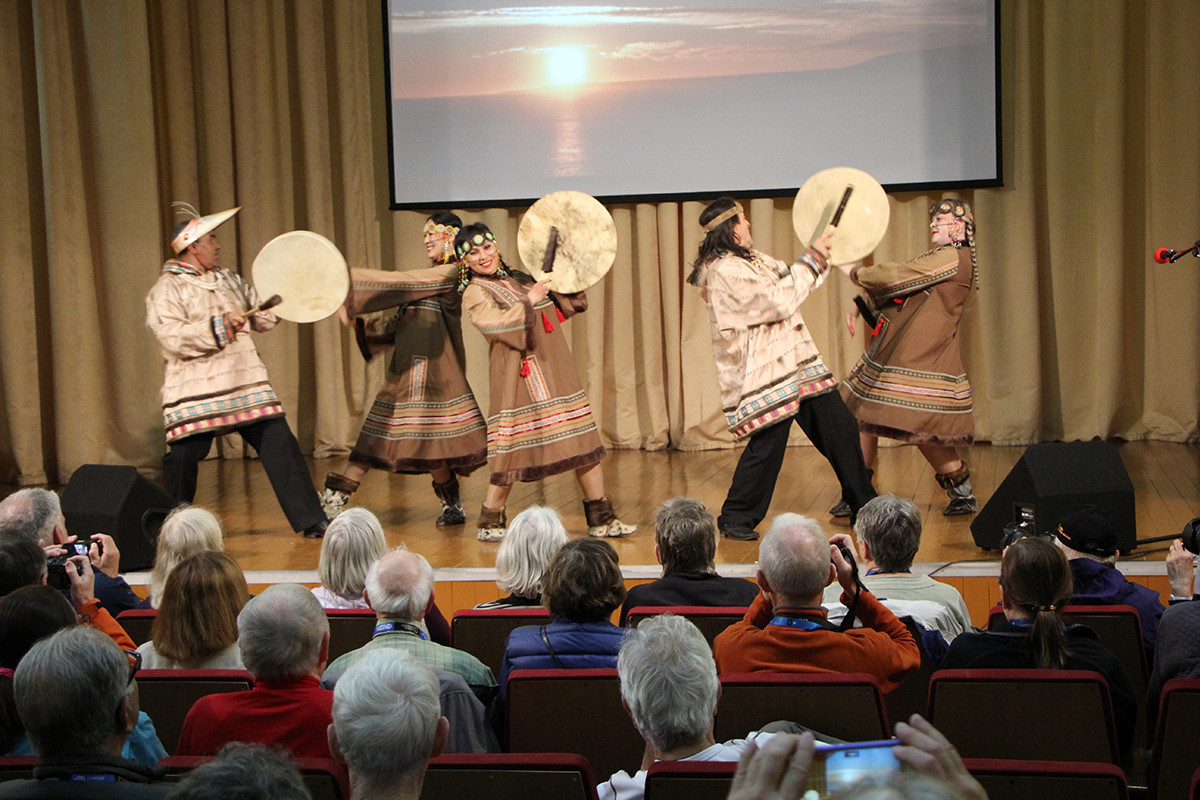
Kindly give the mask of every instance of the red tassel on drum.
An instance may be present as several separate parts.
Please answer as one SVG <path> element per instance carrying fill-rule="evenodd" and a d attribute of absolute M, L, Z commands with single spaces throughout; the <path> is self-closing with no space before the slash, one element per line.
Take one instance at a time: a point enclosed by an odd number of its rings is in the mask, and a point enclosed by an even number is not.
<path fill-rule="evenodd" d="M 520 374 L 523 377 L 528 377 L 531 371 L 528 359 L 523 359 Z"/>
<path fill-rule="evenodd" d="M 884 319 L 881 315 L 873 329 L 871 334 L 873 337 L 878 336 L 882 328 L 883 320 Z"/>
<path fill-rule="evenodd" d="M 560 309 L 556 305 L 556 313 L 559 323 L 565 322 L 566 318 Z"/>
<path fill-rule="evenodd" d="M 543 323 L 545 331 L 548 333 L 554 332 L 555 328 L 553 324 L 550 320 L 547 314 L 543 311 Z"/>

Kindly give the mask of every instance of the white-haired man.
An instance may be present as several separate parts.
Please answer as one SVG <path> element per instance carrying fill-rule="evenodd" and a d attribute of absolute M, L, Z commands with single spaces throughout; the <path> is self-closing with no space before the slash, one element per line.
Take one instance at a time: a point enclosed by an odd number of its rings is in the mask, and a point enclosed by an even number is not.
<path fill-rule="evenodd" d="M 376 614 L 377 624 L 371 641 L 362 647 L 341 656 L 331 663 L 323 676 L 322 685 L 334 689 L 342 674 L 366 655 L 377 650 L 406 653 L 435 670 L 458 673 L 474 691 L 484 699 L 489 699 L 497 683 L 491 669 L 469 653 L 432 642 L 420 624 L 434 602 L 434 578 L 432 568 L 424 557 L 402 546 L 388 552 L 372 565 L 367 576 L 364 598 Z"/>
<path fill-rule="evenodd" d="M 88 627 L 66 627 L 35 644 L 18 665 L 12 682 L 17 712 L 31 740 L 37 759 L 34 780 L 14 780 L 0 784 L 0 798 L 85 798 L 89 800 L 165 798 L 170 785 L 156 783 L 158 776 L 154 770 L 121 757 L 123 745 L 138 721 L 139 707 L 134 663 L 108 637 Z"/>
<path fill-rule="evenodd" d="M 347 764 L 351 786 L 351 800 L 417 800 L 420 796 L 426 769 L 430 759 L 442 753 L 450 725 L 440 713 L 438 681 L 432 670 L 414 659 L 401 654 L 376 651 L 365 655 L 345 672 L 334 691 L 333 718 L 328 730 L 329 746 L 335 757 Z"/>
<path fill-rule="evenodd" d="M 596 787 L 600 800 L 640 800 L 644 794 L 647 770 L 654 761 L 737 761 L 747 740 L 716 743 L 713 733 L 714 717 L 720 692 L 717 670 L 709 645 L 695 625 L 685 618 L 665 613 L 644 621 L 624 638 L 618 658 L 618 669 L 622 701 L 646 744 L 641 768 L 631 776 L 621 770 Z M 763 742 L 773 734 L 760 734 L 757 738 Z"/>
<path fill-rule="evenodd" d="M 720 672 L 862 672 L 876 676 L 885 694 L 898 687 L 906 675 L 920 666 L 920 650 L 906 626 L 868 591 L 859 589 L 854 581 L 851 565 L 826 537 L 817 521 L 795 514 L 782 514 L 775 519 L 760 547 L 757 579 L 761 592 L 742 619 L 718 635 L 713 643 L 716 660 Z M 827 611 L 821 605 L 824 588 L 836 580 L 843 587 L 841 602 L 854 609 L 863 627 L 842 631 L 827 621 Z"/>
<path fill-rule="evenodd" d="M 38 487 L 18 491 L 0 501 L 0 536 L 17 536 L 33 542 L 46 551 L 47 556 L 59 555 L 65 552 L 60 545 L 78 538 L 68 533 L 58 494 Z M 138 597 L 119 574 L 120 552 L 112 536 L 97 533 L 90 536 L 89 555 L 95 573 L 94 592 L 98 603 L 114 616 L 128 609 L 150 607 L 149 601 Z"/>
<path fill-rule="evenodd" d="M 269 744 L 285 747 L 296 757 L 330 758 L 325 730 L 331 721 L 332 692 L 318 685 L 328 657 L 329 625 L 325 612 L 313 594 L 299 584 L 277 584 L 251 599 L 238 616 L 238 643 L 243 663 L 256 681 L 249 691 L 207 695 L 196 702 L 185 719 L 175 755 L 215 755 L 225 744 L 233 741 Z"/>

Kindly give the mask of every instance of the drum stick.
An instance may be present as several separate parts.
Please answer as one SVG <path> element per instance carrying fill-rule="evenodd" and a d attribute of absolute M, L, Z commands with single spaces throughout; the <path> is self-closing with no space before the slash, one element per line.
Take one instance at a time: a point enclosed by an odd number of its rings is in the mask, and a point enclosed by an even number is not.
<path fill-rule="evenodd" d="M 842 196 L 840 203 L 831 220 L 830 225 L 836 228 L 839 224 L 848 202 L 854 189 L 853 185 L 847 185 Z"/>
<path fill-rule="evenodd" d="M 278 305 L 282 302 L 282 298 L 279 294 L 275 294 L 246 311 L 244 315 L 247 318 L 262 311 L 266 311 Z"/>
<path fill-rule="evenodd" d="M 553 264 L 557 251 L 559 236 L 559 232 L 557 226 L 551 226 L 548 243 L 543 256 L 541 272 L 546 273 L 551 273 L 553 269 Z"/>

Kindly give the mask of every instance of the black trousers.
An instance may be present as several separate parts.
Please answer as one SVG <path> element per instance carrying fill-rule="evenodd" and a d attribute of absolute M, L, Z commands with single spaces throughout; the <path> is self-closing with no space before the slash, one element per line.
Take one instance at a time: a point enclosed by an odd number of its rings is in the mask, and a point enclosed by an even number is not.
<path fill-rule="evenodd" d="M 793 419 L 832 466 L 842 488 L 842 498 L 850 505 L 853 515 L 876 494 L 868 476 L 861 448 L 857 422 L 836 390 L 802 400 Z M 729 492 L 718 520 L 719 529 L 755 528 L 766 516 L 784 458 L 791 424 L 780 422 L 751 435 L 735 469 Z"/>
<path fill-rule="evenodd" d="M 299 532 L 325 519 L 317 493 L 297 442 L 285 418 L 281 416 L 262 420 L 238 427 L 234 430 L 257 451 L 279 502 L 293 530 Z M 172 442 L 163 460 L 165 490 L 177 499 L 191 504 L 196 494 L 198 464 L 209 453 L 215 433 L 198 433 Z"/>

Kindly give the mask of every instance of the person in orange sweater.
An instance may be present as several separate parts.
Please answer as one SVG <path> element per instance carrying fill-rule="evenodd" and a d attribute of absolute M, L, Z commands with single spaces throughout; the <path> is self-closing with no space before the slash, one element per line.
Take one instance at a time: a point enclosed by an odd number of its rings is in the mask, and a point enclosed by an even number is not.
<path fill-rule="evenodd" d="M 838 544 L 852 544 L 842 533 L 828 541 L 819 524 L 813 519 L 790 513 L 777 516 L 760 547 L 756 580 L 761 590 L 742 621 L 733 624 L 715 638 L 714 653 L 719 672 L 863 672 L 877 677 L 885 694 L 898 687 L 908 673 L 920 667 L 920 653 L 917 644 L 903 623 L 868 591 L 856 584 L 852 563 L 841 554 Z M 843 586 L 842 602 L 854 610 L 863 627 L 843 630 L 829 622 L 822 603 L 823 590 L 835 580 Z"/>

